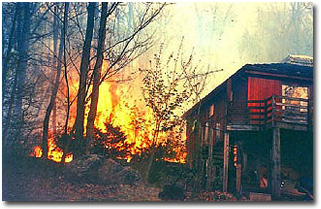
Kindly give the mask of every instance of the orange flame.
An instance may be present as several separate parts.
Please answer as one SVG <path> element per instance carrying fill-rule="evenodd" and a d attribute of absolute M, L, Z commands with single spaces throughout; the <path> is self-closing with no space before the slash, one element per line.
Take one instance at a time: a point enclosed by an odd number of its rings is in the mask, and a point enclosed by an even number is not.
<path fill-rule="evenodd" d="M 61 162 L 62 160 L 63 153 L 62 149 L 59 148 L 54 141 L 52 134 L 49 134 L 48 145 L 48 152 L 47 159 L 57 162 Z M 32 153 L 29 155 L 32 157 L 40 158 L 43 154 L 42 148 L 39 146 L 34 146 L 33 149 Z M 73 155 L 74 154 L 70 153 L 66 155 L 65 159 L 65 163 L 70 163 L 73 159 Z"/>
<path fill-rule="evenodd" d="M 42 157 L 43 152 L 42 154 L 42 148 L 39 146 L 34 146 L 33 149 L 33 151 L 30 155 L 30 156 L 38 158 Z"/>
<path fill-rule="evenodd" d="M 152 143 L 155 126 L 155 120 L 152 111 L 139 102 L 138 103 L 140 96 L 126 83 L 108 82 L 104 81 L 99 88 L 99 95 L 97 111 L 95 122 L 95 127 L 106 133 L 107 132 L 105 124 L 107 121 L 115 127 L 119 127 L 126 137 L 125 143 L 134 144 L 131 149 L 129 154 L 125 158 L 129 163 L 134 155 L 141 155 L 144 150 L 149 149 Z M 60 162 L 64 151 L 58 147 L 55 143 L 53 136 L 50 136 L 48 140 L 48 159 L 56 162 Z M 179 147 L 175 148 L 176 157 L 173 159 L 164 157 L 163 160 L 172 162 L 185 163 L 187 153 Z M 74 102 L 70 109 L 69 130 L 71 130 L 76 118 L 76 102 Z M 70 84 L 70 96 L 71 100 L 77 96 L 78 90 L 78 82 L 74 82 Z M 166 133 L 160 132 L 158 135 L 158 139 L 155 145 L 163 145 L 169 137 L 166 137 Z M 87 120 L 90 104 L 90 100 L 85 109 L 84 128 L 86 133 Z M 74 154 L 70 153 L 66 157 L 65 162 L 71 162 Z M 104 60 L 102 72 L 106 71 L 108 63 Z M 78 81 L 78 74 L 70 75 L 74 78 L 73 81 Z M 33 149 L 33 153 L 43 151 L 38 147 Z M 139 85 L 134 88 L 136 89 L 140 89 Z M 89 89 L 88 96 L 91 92 L 91 89 Z M 40 154 L 34 154 L 34 156 L 39 156 Z"/>
<path fill-rule="evenodd" d="M 50 160 L 57 162 L 61 162 L 62 160 L 63 154 L 63 150 L 58 147 L 55 142 L 53 138 L 54 137 L 52 137 L 48 139 L 48 153 L 47 158 Z M 66 155 L 65 159 L 65 163 L 68 163 L 72 161 L 73 159 L 73 155 L 74 154 L 70 153 Z"/>

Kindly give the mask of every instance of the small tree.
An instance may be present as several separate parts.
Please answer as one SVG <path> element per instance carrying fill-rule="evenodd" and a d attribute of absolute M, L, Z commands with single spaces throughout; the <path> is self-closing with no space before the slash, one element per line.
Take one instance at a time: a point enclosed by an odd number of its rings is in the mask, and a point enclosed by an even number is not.
<path fill-rule="evenodd" d="M 154 55 L 154 61 L 150 61 L 150 66 L 148 69 L 140 70 L 143 75 L 143 88 L 142 86 L 143 97 L 146 104 L 152 111 L 154 119 L 153 130 L 153 136 L 151 140 L 150 153 L 150 160 L 147 169 L 147 174 L 150 175 L 152 164 L 155 158 L 157 147 L 169 140 L 173 142 L 179 140 L 183 133 L 183 129 L 177 127 L 183 127 L 183 121 L 180 115 L 184 109 L 183 107 L 189 100 L 193 100 L 193 94 L 195 86 L 191 84 L 193 76 L 195 78 L 201 75 L 195 74 L 197 67 L 193 67 L 192 62 L 192 53 L 186 61 L 183 60 L 182 45 L 181 43 L 176 57 L 172 53 L 163 65 L 163 46 L 161 45 L 159 53 Z"/>

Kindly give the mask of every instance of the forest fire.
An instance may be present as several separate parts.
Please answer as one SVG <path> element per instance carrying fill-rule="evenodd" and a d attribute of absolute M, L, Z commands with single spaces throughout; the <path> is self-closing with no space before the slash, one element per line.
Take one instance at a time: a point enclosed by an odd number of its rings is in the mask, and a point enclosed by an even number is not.
<path fill-rule="evenodd" d="M 57 162 L 62 162 L 63 150 L 58 147 L 54 141 L 53 137 L 52 137 L 48 139 L 48 154 L 47 159 Z M 33 152 L 29 155 L 32 157 L 41 158 L 43 154 L 42 149 L 40 146 L 34 146 L 33 148 Z M 73 159 L 73 155 L 74 154 L 70 153 L 66 155 L 65 159 L 65 163 L 68 163 L 72 161 Z"/>
<path fill-rule="evenodd" d="M 33 152 L 31 153 L 30 154 L 31 157 L 35 157 L 38 158 L 42 157 L 43 152 L 42 154 L 42 148 L 39 146 L 34 146 L 33 148 Z"/>
<path fill-rule="evenodd" d="M 53 138 L 50 138 L 48 141 L 48 159 L 57 162 L 62 162 L 63 150 L 58 147 L 55 142 Z M 72 161 L 73 159 L 73 154 L 71 153 L 69 154 L 67 154 L 65 158 L 65 163 L 68 163 Z"/>
<path fill-rule="evenodd" d="M 119 132 L 124 133 L 125 139 L 116 143 L 105 143 L 104 148 L 108 149 L 112 148 L 117 150 L 121 153 L 127 153 L 124 155 L 115 157 L 125 159 L 130 162 L 134 155 L 142 156 L 140 155 L 151 148 L 153 139 L 154 141 L 155 119 L 151 110 L 137 101 L 139 96 L 130 93 L 130 84 L 104 81 L 99 88 L 100 94 L 98 101 L 97 114 L 95 120 L 95 128 L 105 135 L 109 131 L 106 124 L 110 124 L 113 127 L 119 128 Z M 48 143 L 48 159 L 57 162 L 61 162 L 63 154 L 63 150 L 56 144 L 53 134 L 49 132 Z M 174 158 L 164 157 L 163 160 L 171 162 L 184 163 L 187 153 L 180 147 L 175 147 L 171 150 L 176 153 Z M 164 146 L 167 140 L 171 138 L 164 132 L 160 131 L 156 140 L 153 146 Z M 76 118 L 76 105 L 72 105 L 70 111 L 69 123 L 68 130 L 71 131 Z M 90 99 L 86 106 L 84 124 L 84 137 L 86 137 L 87 120 L 90 108 Z M 35 146 L 31 154 L 30 155 L 38 158 L 42 156 L 42 151 L 40 146 Z M 76 97 L 77 93 L 77 82 L 74 82 L 70 88 L 70 98 Z M 73 154 L 71 153 L 66 156 L 65 162 L 67 163 L 73 161 Z M 107 68 L 105 62 L 102 69 Z M 100 137 L 96 135 L 96 140 Z M 90 95 L 91 89 L 90 89 L 88 94 Z"/>
<path fill-rule="evenodd" d="M 105 82 L 101 84 L 100 89 L 101 94 L 98 101 L 98 105 L 97 114 L 95 122 L 95 127 L 103 132 L 107 133 L 106 127 L 106 123 L 110 123 L 115 127 L 119 127 L 120 131 L 123 132 L 126 137 L 124 143 L 133 145 L 130 148 L 130 154 L 125 156 L 125 159 L 129 162 L 132 158 L 133 155 L 141 155 L 144 150 L 148 150 L 152 145 L 153 135 L 155 127 L 155 122 L 152 111 L 144 106 L 144 108 L 136 106 L 137 96 L 129 96 L 124 92 L 130 92 L 129 88 L 126 85 L 109 82 Z M 175 159 L 165 158 L 163 159 L 167 161 L 185 163 L 186 153 L 182 152 L 182 149 L 178 148 L 175 150 L 177 155 Z M 156 146 L 166 143 L 166 133 L 160 132 L 159 131 Z M 87 107 L 85 117 L 87 117 L 89 110 L 88 105 Z M 118 150 L 122 150 L 121 146 Z M 114 146 L 120 146 L 118 144 Z"/>

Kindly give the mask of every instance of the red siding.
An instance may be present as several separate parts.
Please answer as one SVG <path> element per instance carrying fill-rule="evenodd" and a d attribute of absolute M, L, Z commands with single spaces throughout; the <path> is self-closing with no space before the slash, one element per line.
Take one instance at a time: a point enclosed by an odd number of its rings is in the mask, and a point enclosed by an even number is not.
<path fill-rule="evenodd" d="M 274 95 L 282 95 L 282 86 L 281 81 L 268 79 L 258 78 L 249 77 L 248 82 L 248 100 L 263 100 Z M 264 119 L 264 115 L 260 113 L 264 112 L 264 110 L 262 109 L 252 109 L 250 110 L 251 114 L 251 124 L 261 124 L 265 121 L 261 120 Z M 257 107 L 264 105 L 264 103 L 249 103 L 248 106 L 259 106 Z"/>
<path fill-rule="evenodd" d="M 248 100 L 262 100 L 267 98 L 273 95 L 282 95 L 282 88 L 281 81 L 277 80 L 265 79 L 261 78 L 257 78 L 249 77 L 248 82 Z"/>

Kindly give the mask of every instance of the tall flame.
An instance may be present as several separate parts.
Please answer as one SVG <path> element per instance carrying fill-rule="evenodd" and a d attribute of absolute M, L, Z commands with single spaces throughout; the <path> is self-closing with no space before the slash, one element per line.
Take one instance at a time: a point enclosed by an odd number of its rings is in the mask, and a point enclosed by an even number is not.
<path fill-rule="evenodd" d="M 129 144 L 135 144 L 131 147 L 130 154 L 124 158 L 128 161 L 132 160 L 132 155 L 141 155 L 144 150 L 150 148 L 152 143 L 155 124 L 155 122 L 152 111 L 139 102 L 139 95 L 135 95 L 132 90 L 131 86 L 126 83 L 109 82 L 105 81 L 100 85 L 97 111 L 96 118 L 94 123 L 96 128 L 106 133 L 107 132 L 105 123 L 107 122 L 111 124 L 115 127 L 119 127 L 121 131 L 125 134 L 126 138 L 125 142 Z M 63 150 L 56 145 L 53 135 L 49 133 L 48 146 L 48 159 L 52 160 L 56 162 L 61 162 L 63 154 Z M 167 161 L 185 163 L 186 151 L 185 151 L 179 147 L 174 149 L 176 156 L 174 159 L 168 158 L 162 158 Z M 76 106 L 75 101 L 70 110 L 69 130 L 71 130 L 76 118 Z M 77 82 L 72 82 L 70 89 L 70 98 L 75 98 L 78 92 L 77 88 L 78 84 Z M 161 132 L 158 135 L 157 145 L 163 145 L 166 141 L 166 134 Z M 85 109 L 84 129 L 86 132 L 87 121 L 90 105 L 90 100 Z M 38 146 L 34 147 L 32 156 L 41 157 L 42 153 L 42 149 Z M 71 162 L 73 158 L 73 153 L 68 153 L 64 162 Z M 103 71 L 107 68 L 107 64 L 104 60 Z M 75 79 L 77 81 L 77 75 L 74 75 Z M 91 89 L 89 89 L 89 94 L 91 93 Z M 141 89 L 137 85 L 136 88 Z"/>

